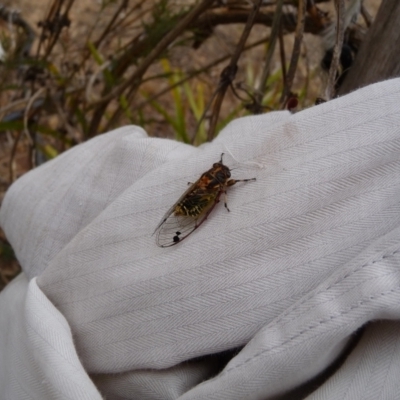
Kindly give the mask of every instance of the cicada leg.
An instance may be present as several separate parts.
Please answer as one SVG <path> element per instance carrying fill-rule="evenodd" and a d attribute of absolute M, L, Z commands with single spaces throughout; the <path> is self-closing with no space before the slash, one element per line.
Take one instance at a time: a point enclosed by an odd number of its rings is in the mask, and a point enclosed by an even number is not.
<path fill-rule="evenodd" d="M 228 191 L 224 190 L 224 205 L 228 212 L 230 212 L 230 209 L 228 208 L 227 201 L 227 192 Z"/>
<path fill-rule="evenodd" d="M 238 180 L 232 179 L 228 180 L 228 182 L 226 184 L 227 187 L 229 187 L 234 185 L 239 182 L 243 182 L 254 181 L 257 179 L 255 178 L 251 178 L 249 179 L 244 179 Z"/>

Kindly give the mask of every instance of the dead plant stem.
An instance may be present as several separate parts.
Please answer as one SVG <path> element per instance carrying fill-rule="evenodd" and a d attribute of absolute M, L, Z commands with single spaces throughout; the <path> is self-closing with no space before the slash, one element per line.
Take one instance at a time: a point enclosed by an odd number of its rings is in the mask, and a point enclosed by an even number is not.
<path fill-rule="evenodd" d="M 340 58 L 344 38 L 345 22 L 345 7 L 344 0 L 335 0 L 335 5 L 337 17 L 336 20 L 336 40 L 333 53 L 332 60 L 329 71 L 328 80 L 326 88 L 325 99 L 328 100 L 332 99 L 335 95 L 335 84 L 339 68 Z"/>
<path fill-rule="evenodd" d="M 297 68 L 298 62 L 300 55 L 303 36 L 305 23 L 306 7 L 306 0 L 299 0 L 298 5 L 298 11 L 296 28 L 294 44 L 290 62 L 285 86 L 281 98 L 281 107 L 284 108 L 291 90 Z"/>
<path fill-rule="evenodd" d="M 229 65 L 222 71 L 219 84 L 217 90 L 217 94 L 214 101 L 210 124 L 207 136 L 209 142 L 214 138 L 217 124 L 222 103 L 227 90 L 234 80 L 238 68 L 237 63 L 244 49 L 244 47 L 252 28 L 262 3 L 262 0 L 257 0 L 253 5 L 253 7 L 249 15 L 241 36 L 234 53 L 231 58 Z M 207 109 L 203 112 L 206 113 Z"/>
<path fill-rule="evenodd" d="M 150 66 L 183 31 L 202 13 L 215 1 L 213 0 L 203 0 L 187 13 L 177 24 L 174 28 L 167 33 L 138 66 L 132 75 L 124 82 L 119 86 L 112 90 L 100 100 L 90 105 L 90 108 L 96 108 L 89 129 L 89 136 L 92 136 L 96 134 L 102 117 L 107 106 L 111 100 L 120 96 L 128 87 L 132 86 L 137 89 L 144 74 Z"/>
<path fill-rule="evenodd" d="M 255 103 L 252 111 L 256 114 L 261 113 L 262 109 L 262 100 L 264 96 L 266 88 L 266 84 L 270 73 L 270 67 L 276 43 L 279 33 L 281 22 L 282 11 L 284 0 L 278 0 L 277 3 L 271 29 L 270 39 L 268 43 L 267 52 L 265 58 L 264 66 L 258 87 L 255 93 Z"/>

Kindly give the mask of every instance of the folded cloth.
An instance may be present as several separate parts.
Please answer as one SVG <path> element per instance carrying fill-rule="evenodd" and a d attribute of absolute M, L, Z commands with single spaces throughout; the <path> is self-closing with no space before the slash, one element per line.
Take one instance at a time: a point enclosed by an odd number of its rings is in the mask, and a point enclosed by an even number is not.
<path fill-rule="evenodd" d="M 400 390 L 400 126 L 400 78 L 369 86 L 345 96 L 295 114 L 279 112 L 241 118 L 230 123 L 213 142 L 196 148 L 169 140 L 148 137 L 140 127 L 128 126 L 100 136 L 74 148 L 17 180 L 6 194 L 0 214 L 0 222 L 25 272 L 0 294 L 0 386 L 7 399 L 23 398 L 58 399 L 106 398 L 119 399 L 275 399 L 308 397 L 314 399 L 396 399 Z M 227 189 L 228 214 L 222 203 L 216 205 L 206 221 L 182 242 L 168 248 L 157 247 L 153 232 L 164 215 L 187 188 L 187 182 L 194 182 L 221 157 L 222 153 L 234 179 L 257 178 L 254 182 L 239 183 Z M 346 352 L 347 358 L 326 378 L 317 377 Z M 369 321 L 360 340 L 348 350 L 355 333 Z"/>

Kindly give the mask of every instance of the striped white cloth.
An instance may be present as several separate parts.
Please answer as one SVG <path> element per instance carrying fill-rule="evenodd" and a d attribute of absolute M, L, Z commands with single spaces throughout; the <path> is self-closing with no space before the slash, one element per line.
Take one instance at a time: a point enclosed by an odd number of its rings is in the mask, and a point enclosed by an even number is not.
<path fill-rule="evenodd" d="M 400 390 L 400 82 L 400 78 L 369 86 L 343 97 L 298 113 L 278 112 L 242 118 L 230 123 L 212 143 L 196 148 L 169 140 L 149 138 L 140 127 L 128 126 L 90 140 L 20 178 L 7 193 L 0 214 L 0 222 L 25 272 L 0 293 L 0 399 L 182 399 L 292 399 L 306 396 L 310 399 L 396 399 Z M 219 160 L 221 152 L 235 179 L 257 177 L 256 182 L 240 183 L 228 189 L 229 214 L 220 202 L 202 225 L 182 243 L 166 249 L 157 247 L 152 233 L 166 211 L 199 175 Z M 345 361 L 325 380 L 313 380 L 345 351 L 349 353 Z M 360 340 L 349 350 L 347 345 L 355 332 L 370 320 Z"/>

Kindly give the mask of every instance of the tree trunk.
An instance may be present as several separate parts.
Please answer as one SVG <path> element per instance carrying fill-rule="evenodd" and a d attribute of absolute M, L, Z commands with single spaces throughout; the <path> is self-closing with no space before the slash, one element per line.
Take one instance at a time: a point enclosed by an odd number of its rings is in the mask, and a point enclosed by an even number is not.
<path fill-rule="evenodd" d="M 400 76 L 400 0 L 383 0 L 380 7 L 374 22 L 367 34 L 365 39 L 345 80 L 339 91 L 340 96 L 363 86 L 390 78 Z"/>

